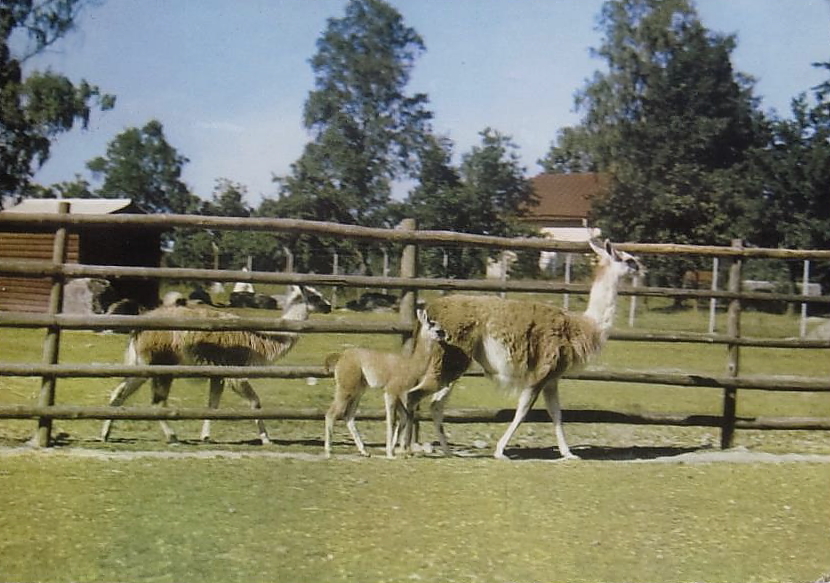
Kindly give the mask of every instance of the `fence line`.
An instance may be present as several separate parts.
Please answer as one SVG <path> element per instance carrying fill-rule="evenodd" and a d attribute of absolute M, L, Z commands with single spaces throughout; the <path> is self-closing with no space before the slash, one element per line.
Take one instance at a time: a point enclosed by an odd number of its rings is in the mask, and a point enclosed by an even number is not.
<path fill-rule="evenodd" d="M 19 213 L 5 213 L 0 222 L 12 226 L 53 227 L 116 226 L 153 226 L 168 230 L 173 227 L 257 231 L 318 235 L 382 241 L 386 243 L 440 245 L 465 245 L 489 248 L 574 252 L 589 252 L 587 244 L 532 237 L 513 238 L 459 233 L 439 230 L 411 230 L 376 228 L 297 219 L 253 217 L 215 217 L 169 214 L 135 215 L 128 214 L 112 215 L 66 215 Z M 647 254 L 688 255 L 799 260 L 807 259 L 830 260 L 830 250 L 800 250 L 773 248 L 714 246 L 703 246 L 679 244 L 620 243 L 617 247 L 628 252 Z"/>
<path fill-rule="evenodd" d="M 211 282 L 248 282 L 254 284 L 293 284 L 351 287 L 384 288 L 396 288 L 406 290 L 429 289 L 443 291 L 509 291 L 529 293 L 567 293 L 586 294 L 591 290 L 589 285 L 542 281 L 462 280 L 447 278 L 407 277 L 281 273 L 183 268 L 156 268 L 71 264 L 57 265 L 43 261 L 3 260 L 0 264 L 0 275 L 44 277 L 85 278 L 128 277 L 134 279 L 169 279 Z M 622 286 L 619 290 L 620 296 L 667 297 L 689 299 L 711 298 L 726 300 L 742 299 L 748 301 L 778 301 L 790 303 L 830 304 L 830 296 L 810 296 L 795 294 L 636 286 Z"/>
<path fill-rule="evenodd" d="M 418 231 L 410 220 L 397 229 L 382 229 L 289 219 L 210 217 L 182 215 L 31 215 L 7 213 L 0 217 L 0 226 L 54 228 L 58 234 L 93 226 L 144 226 L 260 230 L 283 233 L 301 233 L 382 241 L 402 245 L 400 277 L 380 277 L 260 272 L 207 269 L 159 268 L 66 264 L 60 236 L 56 237 L 52 261 L 0 260 L 0 275 L 51 278 L 53 286 L 49 312 L 42 314 L 11 312 L 0 313 L 0 328 L 47 328 L 41 364 L 0 363 L 0 376 L 30 376 L 43 378 L 37 406 L 0 406 L 0 419 L 38 418 L 38 444 L 48 445 L 52 419 L 161 419 L 235 419 L 262 418 L 321 419 L 323 412 L 305 409 L 267 408 L 255 411 L 220 411 L 213 409 L 176 409 L 55 406 L 55 379 L 74 377 L 152 376 L 163 374 L 198 377 L 298 378 L 327 376 L 321 367 L 100 366 L 58 364 L 60 330 L 121 330 L 146 329 L 227 330 L 245 329 L 315 333 L 399 334 L 406 338 L 412 328 L 416 293 L 418 289 L 577 294 L 587 294 L 591 286 L 543 281 L 469 280 L 417 277 L 417 245 L 471 245 L 488 248 L 575 252 L 588 252 L 588 245 L 535 238 L 507 238 L 436 231 Z M 638 413 L 627 414 L 610 411 L 565 411 L 567 421 L 713 426 L 722 428 L 721 446 L 731 447 L 735 429 L 830 429 L 829 418 L 748 418 L 736 416 L 738 390 L 830 392 L 830 379 L 791 376 L 747 376 L 740 373 L 740 347 L 830 349 L 830 340 L 751 338 L 741 336 L 741 301 L 760 300 L 807 304 L 830 304 L 830 296 L 806 296 L 806 284 L 799 295 L 740 291 L 743 259 L 767 258 L 791 260 L 830 260 L 830 251 L 746 248 L 736 240 L 731 247 L 649 244 L 622 244 L 618 247 L 634 253 L 707 256 L 732 262 L 726 291 L 653 287 L 622 287 L 620 295 L 636 297 L 705 298 L 728 301 L 727 334 L 638 332 L 615 330 L 610 338 L 623 341 L 719 344 L 727 347 L 727 373 L 724 377 L 677 372 L 586 369 L 563 377 L 572 380 L 634 383 L 723 389 L 723 412 L 721 416 Z M 298 284 L 402 289 L 403 297 L 400 321 L 392 323 L 313 321 L 291 322 L 265 318 L 239 318 L 228 321 L 196 319 L 183 322 L 148 316 L 75 316 L 60 313 L 63 282 L 78 277 L 165 279 L 200 281 L 240 281 L 261 284 Z M 500 422 L 513 417 L 510 410 L 448 410 L 447 420 L 459 422 Z"/>

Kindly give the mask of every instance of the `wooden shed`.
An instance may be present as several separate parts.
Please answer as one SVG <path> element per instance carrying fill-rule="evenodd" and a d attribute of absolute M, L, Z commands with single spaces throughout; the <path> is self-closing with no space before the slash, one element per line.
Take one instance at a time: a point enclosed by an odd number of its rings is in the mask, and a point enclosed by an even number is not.
<path fill-rule="evenodd" d="M 67 243 L 67 263 L 95 265 L 159 267 L 161 259 L 161 229 L 144 227 L 106 226 L 69 231 Z M 51 260 L 54 240 L 54 230 L 11 225 L 2 221 L 3 214 L 16 213 L 53 214 L 58 212 L 59 202 L 69 202 L 69 214 L 91 214 L 144 213 L 129 199 L 28 199 L 0 213 L 0 260 Z M 0 310 L 11 311 L 43 312 L 47 310 L 51 283 L 50 279 L 33 277 L 9 277 L 0 275 Z M 131 298 L 147 308 L 158 304 L 159 284 L 154 280 L 111 279 L 110 284 L 118 299 Z"/>

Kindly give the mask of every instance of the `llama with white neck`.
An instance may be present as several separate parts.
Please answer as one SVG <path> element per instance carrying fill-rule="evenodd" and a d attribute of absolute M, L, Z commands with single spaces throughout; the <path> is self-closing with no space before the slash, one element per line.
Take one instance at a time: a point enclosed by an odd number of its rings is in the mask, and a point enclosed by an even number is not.
<path fill-rule="evenodd" d="M 427 307 L 429 318 L 437 321 L 447 335 L 446 342 L 480 364 L 486 374 L 502 388 L 520 392 L 514 418 L 496 446 L 495 457 L 503 459 L 506 446 L 541 393 L 553 423 L 559 452 L 563 458 L 577 458 L 568 447 L 563 430 L 558 392 L 558 381 L 566 371 L 584 365 L 589 358 L 598 353 L 607 339 L 613 323 L 620 280 L 626 276 L 642 273 L 643 267 L 635 257 L 615 249 L 607 240 L 604 245 L 589 244 L 599 260 L 586 311 L 582 314 L 573 314 L 543 303 L 519 300 L 506 300 L 491 296 L 450 295 L 431 302 Z M 408 410 L 414 410 L 422 391 L 406 403 Z M 444 398 L 433 404 L 433 410 L 442 408 L 449 391 L 445 391 Z"/>
<path fill-rule="evenodd" d="M 186 364 L 232 366 L 247 366 L 268 364 L 283 356 L 292 349 L 298 338 L 297 333 L 236 330 L 221 331 L 175 330 L 144 330 L 133 333 L 128 346 L 125 360 L 128 365 L 181 365 Z M 283 320 L 307 320 L 310 312 L 331 312 L 331 304 L 314 288 L 290 285 L 282 315 Z M 161 307 L 149 312 L 147 316 L 162 316 L 177 320 L 208 318 L 227 321 L 239 318 L 233 314 L 205 307 L 190 307 L 174 305 Z M 147 377 L 126 377 L 113 391 L 109 405 L 120 406 L 147 381 Z M 154 405 L 166 405 L 173 378 L 170 374 L 152 378 L 152 401 Z M 247 379 L 228 379 L 227 383 L 238 394 L 248 401 L 253 409 L 261 408 L 260 398 Z M 221 377 L 211 377 L 208 407 L 218 408 L 226 380 Z M 176 434 L 165 420 L 159 421 L 168 442 L 177 442 Z M 258 433 L 263 444 L 271 443 L 264 424 L 257 418 Z M 210 419 L 203 421 L 201 439 L 206 442 L 210 437 Z M 113 420 L 106 420 L 101 435 L 103 442 L 108 440 Z"/>

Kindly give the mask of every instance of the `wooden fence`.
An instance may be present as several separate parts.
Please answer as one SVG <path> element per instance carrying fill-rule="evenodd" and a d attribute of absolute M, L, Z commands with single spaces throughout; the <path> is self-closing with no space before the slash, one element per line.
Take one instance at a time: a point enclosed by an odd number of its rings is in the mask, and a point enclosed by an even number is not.
<path fill-rule="evenodd" d="M 413 221 L 405 221 L 396 229 L 381 229 L 288 219 L 210 217 L 182 215 L 74 215 L 65 213 L 54 215 L 0 214 L 0 226 L 54 228 L 56 234 L 52 261 L 0 259 L 0 275 L 49 278 L 53 284 L 47 313 L 0 312 L 0 328 L 44 328 L 46 332 L 41 363 L 0 363 L 0 376 L 41 377 L 42 383 L 37 405 L 0 405 L 0 419 L 38 419 L 37 443 L 42 446 L 50 444 L 52 419 L 323 419 L 322 410 L 269 408 L 252 411 L 218 410 L 205 408 L 93 407 L 54 405 L 57 378 L 173 375 L 192 377 L 305 378 L 326 376 L 321 366 L 270 366 L 256 367 L 77 365 L 58 362 L 60 330 L 95 330 L 176 329 L 205 330 L 242 329 L 312 333 L 381 333 L 407 335 L 413 327 L 417 290 L 521 292 L 587 294 L 590 286 L 548 281 L 463 280 L 417 277 L 417 249 L 418 245 L 473 246 L 495 249 L 551 251 L 581 253 L 589 251 L 586 245 L 535 238 L 513 239 L 439 231 L 416 230 Z M 723 391 L 723 407 L 721 415 L 629 414 L 610 411 L 564 411 L 565 421 L 719 427 L 722 447 L 731 447 L 736 429 L 830 429 L 830 417 L 793 418 L 769 417 L 739 418 L 736 413 L 738 390 L 830 392 L 830 379 L 795 376 L 750 376 L 740 373 L 740 349 L 746 347 L 829 349 L 830 340 L 754 338 L 741 335 L 741 304 L 751 300 L 830 305 L 830 296 L 741 292 L 743 260 L 751 258 L 830 261 L 830 251 L 745 248 L 736 240 L 731 247 L 675 245 L 625 244 L 619 248 L 642 255 L 688 255 L 714 258 L 731 263 L 726 290 L 705 290 L 652 287 L 625 287 L 619 291 L 622 296 L 712 299 L 729 303 L 726 334 L 615 330 L 610 338 L 617 341 L 718 344 L 726 347 L 727 358 L 724 375 L 715 376 L 676 372 L 589 369 L 569 374 L 564 378 L 594 381 L 718 388 Z M 401 245 L 401 269 L 398 277 L 280 273 L 229 270 L 101 266 L 66 263 L 66 233 L 101 225 L 148 226 L 262 231 L 349 238 Z M 60 313 L 65 281 L 83 277 L 186 280 L 202 282 L 249 282 L 253 284 L 287 284 L 402 289 L 400 319 L 391 324 L 350 321 L 276 321 L 272 318 L 200 319 L 174 322 L 153 316 L 73 315 Z M 503 422 L 512 419 L 512 410 L 455 409 L 447 412 L 449 422 Z M 547 413 L 532 410 L 529 421 Z"/>

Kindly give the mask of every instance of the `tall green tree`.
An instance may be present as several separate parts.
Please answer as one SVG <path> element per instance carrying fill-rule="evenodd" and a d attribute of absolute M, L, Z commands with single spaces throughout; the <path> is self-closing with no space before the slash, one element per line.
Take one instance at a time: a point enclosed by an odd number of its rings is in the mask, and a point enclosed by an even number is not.
<path fill-rule="evenodd" d="M 510 237 L 529 233 L 518 220 L 536 200 L 529 181 L 524 177 L 525 168 L 521 165 L 517 147 L 510 137 L 488 127 L 480 133 L 481 142 L 462 157 L 462 162 L 458 170 L 451 165 L 451 145 L 449 141 L 432 138 L 422 152 L 419 180 L 421 184 L 412 191 L 401 212 L 416 217 L 421 228 Z M 488 254 L 486 250 L 474 250 L 459 248 L 448 248 L 446 270 L 443 265 L 443 252 L 432 251 L 423 254 L 425 266 L 434 274 L 457 276 L 477 275 L 483 272 Z"/>
<path fill-rule="evenodd" d="M 306 100 L 303 120 L 313 137 L 300 158 L 292 167 L 291 175 L 281 179 L 281 196 L 286 199 L 285 208 L 295 216 L 367 225 L 383 225 L 391 190 L 391 181 L 412 174 L 415 151 L 428 131 L 428 122 L 432 116 L 427 108 L 428 96 L 418 93 L 409 95 L 406 90 L 416 59 L 425 49 L 422 39 L 415 30 L 406 25 L 398 11 L 382 0 L 351 0 L 346 6 L 345 17 L 329 19 L 326 29 L 317 42 L 317 51 L 310 61 L 315 77 L 315 87 Z"/>
<path fill-rule="evenodd" d="M 0 5 L 0 209 L 5 198 L 18 199 L 26 194 L 33 175 L 49 158 L 52 140 L 60 134 L 70 130 L 78 124 L 86 128 L 93 107 L 105 110 L 114 107 L 115 98 L 84 80 L 76 84 L 66 77 L 50 71 L 44 72 L 35 71 L 26 76 L 22 73 L 24 63 L 60 39 L 72 29 L 79 11 L 87 2 L 83 0 L 53 0 L 37 2 L 30 0 L 4 0 Z"/>
<path fill-rule="evenodd" d="M 192 194 L 181 178 L 183 167 L 189 160 L 168 143 L 165 137 L 162 124 L 155 119 L 140 128 L 130 128 L 119 134 L 108 144 L 106 155 L 89 161 L 86 165 L 95 178 L 102 180 L 101 187 L 95 191 L 97 196 L 104 198 L 129 197 L 146 211 L 157 213 L 189 213 L 197 210 L 200 202 L 199 198 Z"/>
<path fill-rule="evenodd" d="M 310 61 L 315 77 L 315 88 L 309 94 L 304 107 L 303 121 L 313 137 L 287 176 L 279 178 L 280 199 L 261 205 L 260 212 L 280 216 L 374 226 L 389 225 L 389 205 L 392 181 L 414 173 L 415 151 L 429 129 L 428 123 L 432 116 L 427 107 L 427 96 L 419 93 L 411 94 L 405 91 L 417 58 L 425 49 L 422 39 L 415 30 L 405 24 L 399 12 L 383 0 L 351 0 L 346 6 L 344 17 L 329 19 L 325 30 L 317 42 L 317 51 Z M 366 271 L 366 251 L 361 245 L 340 240 L 325 240 L 314 237 L 286 237 L 285 244 L 294 251 L 297 268 L 331 272 L 333 252 L 340 252 L 340 269 Z"/>
<path fill-rule="evenodd" d="M 690 0 L 616 0 L 605 3 L 600 22 L 605 37 L 596 54 L 607 62 L 607 72 L 597 72 L 578 95 L 577 105 L 584 115 L 581 126 L 560 135 L 560 143 L 555 145 L 545 161 L 548 170 L 567 171 L 590 169 L 609 173 L 613 179 L 609 195 L 594 204 L 595 219 L 606 235 L 621 240 L 702 244 L 727 244 L 732 237 L 745 236 L 735 218 L 746 210 L 747 200 L 739 194 L 746 191 L 747 177 L 745 163 L 751 150 L 767 142 L 766 123 L 752 94 L 753 80 L 733 70 L 730 56 L 735 47 L 734 36 L 711 33 L 702 23 Z M 676 281 L 688 266 L 675 262 L 661 274 Z"/>
<path fill-rule="evenodd" d="M 790 118 L 774 118 L 771 124 L 772 134 L 769 144 L 756 150 L 748 168 L 753 178 L 750 189 L 760 194 L 752 198 L 748 211 L 741 217 L 752 243 L 766 247 L 773 247 L 825 249 L 830 247 L 830 98 L 830 81 L 814 88 L 812 100 L 805 92 L 792 99 Z M 825 288 L 830 288 L 830 267 L 817 262 L 813 270 Z M 801 274 L 800 265 L 789 263 L 791 279 L 794 283 Z"/>

